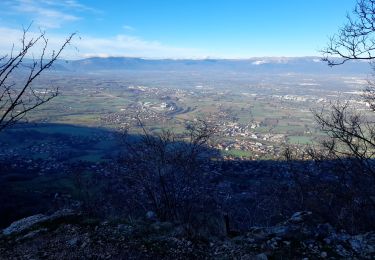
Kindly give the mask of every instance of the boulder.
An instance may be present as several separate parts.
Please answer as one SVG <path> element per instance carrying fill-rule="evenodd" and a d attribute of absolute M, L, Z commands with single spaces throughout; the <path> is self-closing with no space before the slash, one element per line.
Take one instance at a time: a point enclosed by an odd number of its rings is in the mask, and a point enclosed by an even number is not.
<path fill-rule="evenodd" d="M 30 216 L 19 220 L 14 222 L 8 227 L 4 229 L 2 233 L 7 236 L 9 235 L 16 234 L 23 232 L 32 228 L 32 227 L 45 221 L 49 218 L 48 217 L 42 214 L 38 214 L 36 215 Z"/>
<path fill-rule="evenodd" d="M 22 233 L 29 230 L 34 228 L 42 224 L 43 223 L 52 222 L 63 218 L 70 217 L 76 215 L 76 213 L 71 210 L 65 209 L 66 210 L 61 210 L 56 212 L 51 215 L 49 215 L 39 214 L 27 217 L 14 222 L 8 227 L 4 229 L 3 228 L 2 234 L 6 236 L 10 236 L 9 235 Z"/>
<path fill-rule="evenodd" d="M 312 214 L 312 212 L 308 211 L 300 211 L 302 212 L 298 212 L 294 213 L 288 221 L 291 223 L 299 223 L 304 222 L 310 218 Z"/>

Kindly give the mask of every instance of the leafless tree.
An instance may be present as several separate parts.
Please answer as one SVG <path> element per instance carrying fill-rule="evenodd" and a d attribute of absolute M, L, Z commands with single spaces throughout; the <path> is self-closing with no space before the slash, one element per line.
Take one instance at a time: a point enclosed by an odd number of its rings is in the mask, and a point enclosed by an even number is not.
<path fill-rule="evenodd" d="M 330 66 L 339 65 L 351 60 L 373 60 L 375 57 L 375 33 L 375 0 L 358 0 L 354 9 L 352 15 L 347 14 L 347 23 L 339 29 L 338 33 L 331 37 L 326 48 L 322 50 L 323 56 L 324 54 L 323 60 L 327 62 Z M 339 60 L 335 59 L 335 57 L 342 58 Z"/>
<path fill-rule="evenodd" d="M 165 221 L 176 221 L 185 224 L 190 231 L 199 229 L 195 225 L 199 224 L 200 228 L 206 226 L 202 223 L 208 215 L 214 214 L 215 206 L 214 187 L 209 183 L 210 171 L 206 169 L 212 156 L 216 156 L 208 146 L 209 141 L 216 130 L 204 121 L 200 121 L 187 125 L 185 134 L 178 136 L 171 131 L 165 130 L 158 134 L 151 134 L 139 120 L 143 133 L 139 141 L 130 140 L 125 143 L 125 149 L 121 161 L 126 169 L 123 175 L 129 189 L 134 196 L 133 205 L 139 205 L 144 210 L 154 211 L 159 219 Z"/>
<path fill-rule="evenodd" d="M 368 61 L 373 67 L 375 69 L 373 61 L 375 58 L 375 0 L 357 0 L 355 7 L 351 15 L 347 14 L 347 22 L 339 29 L 337 33 L 330 38 L 326 48 L 322 49 L 321 52 L 323 56 L 322 60 L 326 62 L 330 66 L 334 66 L 343 64 L 349 61 Z M 373 81 L 369 79 L 368 85 L 364 90 L 362 97 L 369 105 L 372 110 L 375 111 L 375 85 Z"/>
<path fill-rule="evenodd" d="M 324 165 L 326 161 L 331 165 L 331 169 L 324 168 L 324 174 L 332 173 L 332 178 L 328 181 L 315 183 L 316 185 L 309 184 L 317 193 L 310 189 L 309 194 L 316 194 L 316 201 L 320 200 L 322 205 L 327 205 L 327 210 L 331 211 L 331 215 L 344 227 L 352 227 L 353 233 L 357 229 L 364 229 L 373 227 L 370 220 L 374 218 L 375 206 L 375 169 L 374 165 L 375 147 L 375 125 L 372 114 L 375 110 L 375 83 L 369 79 L 368 85 L 363 91 L 362 99 L 369 105 L 369 110 L 359 113 L 350 103 L 339 101 L 333 103 L 328 107 L 314 112 L 315 119 L 321 129 L 326 135 L 319 148 L 314 147 L 308 148 L 308 154 L 317 164 Z M 329 41 L 326 48 L 322 50 L 323 60 L 330 66 L 341 65 L 350 61 L 369 61 L 372 66 L 375 58 L 375 0 L 358 0 L 352 13 L 347 15 L 347 21 Z"/>
<path fill-rule="evenodd" d="M 357 112 L 347 103 L 338 102 L 331 105 L 328 116 L 326 114 L 327 110 L 314 111 L 315 118 L 322 131 L 326 133 L 330 138 L 323 143 L 323 145 L 331 156 L 350 158 L 352 163 L 356 162 L 356 167 L 361 174 L 372 177 L 372 186 L 375 187 L 375 171 L 373 166 L 373 162 L 375 153 L 375 124 L 370 116 L 362 115 Z M 372 61 L 375 57 L 375 0 L 358 0 L 351 16 L 347 15 L 347 23 L 339 30 L 337 34 L 331 37 L 327 47 L 322 52 L 324 56 L 323 60 L 328 62 L 328 65 L 333 66 L 342 64 L 350 60 L 367 60 Z M 369 80 L 369 85 L 364 89 L 363 98 L 369 105 L 371 111 L 375 112 L 375 85 Z"/>
<path fill-rule="evenodd" d="M 329 136 L 323 141 L 321 146 L 311 146 L 305 149 L 302 157 L 300 154 L 294 154 L 288 147 L 285 151 L 285 159 L 288 166 L 288 171 L 291 175 L 292 187 L 289 191 L 289 205 L 294 204 L 295 210 L 305 210 L 312 211 L 323 220 L 328 222 L 339 228 L 343 228 L 348 231 L 354 233 L 371 230 L 374 226 L 372 220 L 375 216 L 375 205 L 373 200 L 375 193 L 373 182 L 373 176 L 368 172 L 372 171 L 372 160 L 364 155 L 357 157 L 350 151 L 354 146 L 350 143 L 346 146 L 347 138 L 347 133 L 343 134 L 340 129 L 334 133 L 331 132 L 332 122 L 330 117 L 333 116 L 321 113 L 318 120 L 323 120 L 322 124 L 327 125 L 331 125 L 326 128 Z"/>
<path fill-rule="evenodd" d="M 22 31 L 21 46 L 18 52 L 14 50 L 14 44 L 10 54 L 0 57 L 0 131 L 18 122 L 24 118 L 28 112 L 38 107 L 56 97 L 59 93 L 57 88 L 38 90 L 33 87 L 33 82 L 40 76 L 43 71 L 48 70 L 59 57 L 62 52 L 70 43 L 75 34 L 71 34 L 63 43 L 59 49 L 48 54 L 48 40 L 46 37 L 45 32 L 41 31 L 35 38 L 28 39 L 30 26 Z M 33 55 L 32 50 L 40 46 L 41 49 L 38 58 L 33 57 L 31 62 L 24 61 L 29 57 Z M 15 78 L 21 75 L 24 75 L 24 81 Z"/>

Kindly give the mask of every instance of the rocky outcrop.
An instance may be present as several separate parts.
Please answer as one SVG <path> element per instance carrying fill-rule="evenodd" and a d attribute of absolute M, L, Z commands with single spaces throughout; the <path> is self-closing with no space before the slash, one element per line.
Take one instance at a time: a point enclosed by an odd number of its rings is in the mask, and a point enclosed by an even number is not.
<path fill-rule="evenodd" d="M 5 228 L 2 232 L 2 234 L 7 236 L 10 235 L 20 233 L 32 228 L 34 226 L 42 222 L 48 219 L 47 218 L 46 216 L 42 214 L 37 214 L 39 215 L 35 215 L 27 217 L 12 223 L 9 227 Z"/>
<path fill-rule="evenodd" d="M 20 220 L 3 230 L 3 235 L 0 239 L 0 254 L 6 259 L 10 258 L 31 259 L 70 259 L 74 258 L 81 259 L 89 258 L 100 259 L 189 259 L 193 258 L 202 259 L 257 259 L 261 260 L 274 259 L 375 259 L 375 231 L 364 234 L 351 235 L 344 231 L 335 230 L 330 224 L 316 222 L 313 212 L 296 212 L 287 220 L 277 225 L 269 227 L 254 227 L 247 232 L 233 238 L 225 237 L 207 237 L 202 240 L 190 237 L 185 233 L 183 226 L 167 222 L 161 222 L 151 216 L 146 216 L 145 221 L 135 222 L 114 223 L 107 221 L 93 221 L 89 219 L 82 218 L 78 221 L 71 218 L 75 213 L 71 211 L 60 211 L 50 215 L 37 215 Z M 50 223 L 54 223 L 54 228 L 50 228 Z"/>
<path fill-rule="evenodd" d="M 263 254 L 269 257 L 285 256 L 287 259 L 297 257 L 312 259 L 322 259 L 326 258 L 337 259 L 375 259 L 375 232 L 370 232 L 365 234 L 351 235 L 344 231 L 337 231 L 329 224 L 315 223 L 312 212 L 297 212 L 288 220 L 275 226 L 267 227 L 254 228 L 245 235 L 233 239 L 243 245 L 256 251 L 262 251 Z"/>
<path fill-rule="evenodd" d="M 44 223 L 50 223 L 58 220 L 64 218 L 71 217 L 77 215 L 74 211 L 66 209 L 65 210 L 61 210 L 56 212 L 51 215 L 38 214 L 36 215 L 30 216 L 14 222 L 8 227 L 4 229 L 3 229 L 2 233 L 4 236 L 8 236 L 26 232 L 27 231 L 34 229 Z"/>

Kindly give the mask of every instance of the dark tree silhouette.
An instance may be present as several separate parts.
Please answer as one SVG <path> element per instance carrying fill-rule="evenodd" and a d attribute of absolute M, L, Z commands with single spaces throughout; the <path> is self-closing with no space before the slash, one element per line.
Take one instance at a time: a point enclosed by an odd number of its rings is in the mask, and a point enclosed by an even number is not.
<path fill-rule="evenodd" d="M 348 103 L 338 102 L 331 104 L 330 113 L 323 109 L 322 111 L 315 111 L 315 117 L 317 122 L 321 128 L 329 137 L 329 141 L 324 142 L 324 146 L 333 154 L 339 157 L 347 157 L 354 158 L 361 163 L 361 172 L 371 175 L 374 179 L 375 184 L 375 176 L 372 163 L 375 153 L 375 125 L 372 119 L 360 113 Z M 326 48 L 322 52 L 324 56 L 323 60 L 327 62 L 330 66 L 340 65 L 350 60 L 371 60 L 375 59 L 375 0 L 358 0 L 351 16 L 347 14 L 347 22 L 330 40 Z M 368 104 L 371 111 L 375 112 L 375 86 L 371 80 L 368 85 L 364 90 L 363 98 Z"/>
<path fill-rule="evenodd" d="M 339 29 L 338 33 L 331 37 L 326 48 L 322 50 L 323 58 L 330 66 L 340 65 L 350 60 L 373 60 L 375 57 L 375 14 L 375 0 L 358 0 L 354 9 L 352 15 L 347 15 L 347 23 Z"/>
<path fill-rule="evenodd" d="M 63 43 L 57 51 L 53 51 L 49 54 L 47 53 L 48 41 L 45 35 L 45 32 L 41 32 L 37 37 L 28 39 L 29 27 L 23 30 L 23 34 L 21 40 L 21 46 L 19 51 L 14 52 L 14 44 L 10 54 L 0 57 L 0 131 L 18 122 L 25 117 L 28 112 L 51 100 L 59 94 L 58 88 L 46 89 L 42 91 L 36 90 L 33 86 L 33 82 L 40 76 L 42 72 L 50 68 L 59 57 L 62 52 L 71 41 L 75 34 L 71 34 Z M 25 62 L 26 58 L 33 55 L 32 50 L 41 46 L 40 54 L 37 58 L 33 58 L 31 62 Z M 22 83 L 19 75 L 24 75 L 24 80 Z"/>
<path fill-rule="evenodd" d="M 341 65 L 348 61 L 354 60 L 359 61 L 369 61 L 375 70 L 373 61 L 375 58 L 375 0 L 357 0 L 355 7 L 351 15 L 347 14 L 347 22 L 339 29 L 337 33 L 330 38 L 326 48 L 324 48 L 321 52 L 323 56 L 322 60 L 326 62 L 330 66 Z M 362 97 L 369 105 L 372 110 L 375 111 L 375 82 L 368 80 L 368 86 L 364 89 Z M 342 110 L 342 107 L 337 109 Z"/>
<path fill-rule="evenodd" d="M 335 176 L 328 182 L 327 180 L 316 182 L 316 186 L 311 183 L 311 176 L 304 187 L 311 195 L 315 191 L 319 191 L 316 196 L 322 206 L 326 204 L 331 217 L 335 218 L 334 222 L 343 227 L 354 232 L 360 230 L 367 230 L 374 227 L 373 222 L 375 207 L 375 124 L 370 113 L 375 111 L 375 83 L 369 80 L 368 85 L 363 91 L 362 98 L 369 106 L 369 111 L 360 113 L 351 103 L 342 101 L 332 102 L 329 108 L 324 108 L 313 112 L 319 127 L 327 135 L 319 148 L 311 148 L 307 152 L 317 163 L 330 162 L 332 170 Z M 341 65 L 349 61 L 369 61 L 372 66 L 371 60 L 375 59 L 375 0 L 358 0 L 351 15 L 347 14 L 347 21 L 329 41 L 326 48 L 322 50 L 323 60 L 330 66 Z M 328 176 L 328 169 L 321 170 Z M 330 201 L 335 201 L 335 205 L 329 204 Z M 309 199 L 316 199 L 309 195 Z"/>
<path fill-rule="evenodd" d="M 351 107 L 348 103 L 337 102 L 331 105 L 331 111 L 327 116 L 326 111 L 315 112 L 315 117 L 322 130 L 329 136 L 331 141 L 325 142 L 324 146 L 334 154 L 354 158 L 366 162 L 366 172 L 370 172 L 375 177 L 373 173 L 372 166 L 368 164 L 368 160 L 373 159 L 375 154 L 375 125 L 371 119 L 361 114 Z M 345 25 L 339 29 L 338 33 L 331 38 L 326 48 L 322 50 L 323 58 L 330 66 L 340 65 L 351 60 L 371 60 L 375 59 L 375 0 L 358 0 L 351 16 L 347 14 L 347 21 Z M 375 84 L 370 80 L 368 86 L 364 89 L 363 98 L 368 104 L 371 111 L 375 112 Z"/>
<path fill-rule="evenodd" d="M 189 230 L 208 225 L 205 221 L 212 215 L 217 216 L 217 205 L 214 194 L 214 188 L 209 180 L 214 176 L 205 168 L 213 157 L 218 157 L 217 152 L 208 147 L 216 131 L 215 127 L 204 121 L 198 121 L 187 125 L 185 135 L 179 136 L 167 129 L 158 134 L 151 134 L 139 119 L 139 124 L 144 131 L 139 141 L 125 140 L 124 152 L 120 160 L 124 167 L 123 181 L 127 187 L 122 189 L 129 191 L 127 199 L 131 198 L 133 209 L 139 204 L 145 210 L 151 210 L 156 213 L 157 217 L 164 221 L 177 221 L 185 224 Z"/>

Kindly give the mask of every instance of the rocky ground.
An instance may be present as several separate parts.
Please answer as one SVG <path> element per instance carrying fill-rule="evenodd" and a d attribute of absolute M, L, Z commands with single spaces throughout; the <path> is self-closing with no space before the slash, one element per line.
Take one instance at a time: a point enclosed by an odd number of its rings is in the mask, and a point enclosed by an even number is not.
<path fill-rule="evenodd" d="M 375 232 L 356 235 L 350 235 L 343 231 L 334 230 L 329 224 L 314 223 L 314 215 L 310 212 L 297 212 L 288 220 L 273 227 L 255 227 L 245 233 L 232 237 L 220 236 L 200 238 L 187 236 L 184 228 L 180 225 L 155 220 L 133 221 L 103 221 L 87 218 L 71 210 L 63 210 L 47 216 L 41 214 L 28 217 L 13 223 L 7 228 L 3 230 L 0 236 L 0 259 L 188 259 L 192 258 L 201 259 L 352 259 L 375 259 Z"/>

